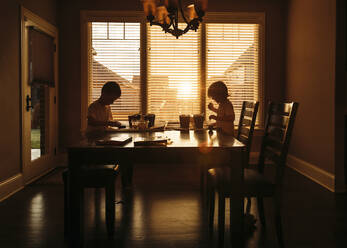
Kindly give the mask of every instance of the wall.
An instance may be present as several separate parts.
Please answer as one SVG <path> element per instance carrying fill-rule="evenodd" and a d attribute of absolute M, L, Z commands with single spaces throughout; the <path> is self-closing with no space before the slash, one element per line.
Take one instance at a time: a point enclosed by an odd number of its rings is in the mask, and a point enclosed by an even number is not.
<path fill-rule="evenodd" d="M 335 179 L 337 192 L 346 190 L 347 182 L 347 163 L 346 158 L 347 154 L 346 149 L 346 135 L 347 133 L 345 120 L 345 116 L 347 116 L 347 87 L 346 74 L 347 70 L 346 49 L 347 42 L 346 41 L 347 21 L 346 17 L 347 7 L 345 0 L 336 0 L 336 68 L 335 99 L 335 169 Z"/>
<path fill-rule="evenodd" d="M 286 74 L 285 96 L 287 100 L 300 102 L 300 104 L 293 133 L 291 145 L 289 153 L 294 156 L 315 166 L 326 172 L 334 174 L 335 170 L 334 166 L 335 160 L 334 156 L 335 146 L 334 132 L 335 128 L 335 45 L 336 38 L 335 21 L 336 16 L 335 0 L 290 0 L 288 7 L 287 59 Z"/>
<path fill-rule="evenodd" d="M 143 9 L 139 0 L 118 1 L 96 0 L 77 0 L 73 1 L 65 0 L 60 0 L 58 8 L 58 17 L 60 36 L 60 89 L 59 93 L 60 97 L 59 114 L 60 124 L 60 147 L 63 148 L 70 144 L 74 143 L 79 137 L 81 118 L 81 79 L 80 26 L 80 10 L 106 10 L 129 11 L 133 10 L 140 11 Z M 255 0 L 221 0 L 217 1 L 209 1 L 208 10 L 212 12 L 224 11 L 245 12 L 266 12 L 266 62 L 265 66 L 266 82 L 265 94 L 266 100 L 281 100 L 284 96 L 284 80 L 285 34 L 284 30 L 285 26 L 285 10 L 283 6 L 286 1 L 270 0 L 265 0 L 261 1 Z"/>
<path fill-rule="evenodd" d="M 0 40 L 0 82 L 1 86 L 0 97 L 0 105 L 2 109 L 0 125 L 0 135 L 1 139 L 0 146 L 0 155 L 1 159 L 0 170 L 0 182 L 21 172 L 21 135 L 20 137 L 21 129 L 20 96 L 21 88 L 20 83 L 20 4 L 53 24 L 56 24 L 56 0 L 1 0 L 0 21 L 2 24 L 2 36 Z"/>

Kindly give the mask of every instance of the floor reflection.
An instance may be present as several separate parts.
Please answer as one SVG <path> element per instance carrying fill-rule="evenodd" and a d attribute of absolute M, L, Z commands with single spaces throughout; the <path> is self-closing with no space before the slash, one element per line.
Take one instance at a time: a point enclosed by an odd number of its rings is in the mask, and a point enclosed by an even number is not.
<path fill-rule="evenodd" d="M 28 220 L 29 229 L 27 229 L 31 231 L 30 235 L 36 235 L 39 237 L 43 234 L 44 230 L 44 225 L 46 220 L 45 215 L 46 210 L 45 201 L 42 193 L 38 193 L 31 199 Z M 37 247 L 41 247 L 43 239 L 39 238 L 32 241 Z"/>
<path fill-rule="evenodd" d="M 118 179 L 116 197 L 116 219 L 115 234 L 113 239 L 108 239 L 105 222 L 104 190 L 85 189 L 85 248 L 106 247 L 129 248 L 160 248 L 164 247 L 177 248 L 205 248 L 216 247 L 216 232 L 211 242 L 208 236 L 204 206 L 200 196 L 198 166 L 182 167 L 171 165 L 160 165 L 154 166 L 138 165 L 134 172 L 134 183 L 131 188 L 123 191 Z M 295 172 L 287 169 L 286 173 L 287 179 L 284 184 L 285 189 L 283 199 L 283 216 L 282 220 L 286 247 L 345 247 L 346 241 L 346 213 L 347 199 L 346 194 L 334 194 Z M 0 203 L 0 247 L 35 247 L 68 248 L 63 232 L 64 223 L 63 202 L 63 186 L 60 174 L 50 176 L 31 185 L 4 201 Z M 255 231 L 248 236 L 245 248 L 258 248 L 262 247 L 271 248 L 278 247 L 274 226 L 271 201 L 264 201 L 267 225 L 264 229 L 257 220 Z M 229 231 L 230 219 L 230 204 L 227 200 L 226 209 L 226 242 L 225 247 L 230 247 Z M 250 212 L 258 219 L 256 208 L 256 201 L 253 200 Z"/>
<path fill-rule="evenodd" d="M 135 247 L 147 243 L 167 242 L 173 244 L 194 244 L 192 247 L 203 240 L 202 228 L 203 224 L 201 199 L 200 198 L 199 189 L 198 172 L 197 168 L 189 169 L 182 172 L 182 181 L 175 179 L 168 179 L 173 170 L 178 170 L 173 166 L 170 167 L 162 167 L 152 168 L 149 177 L 146 176 L 147 173 L 145 169 L 135 170 L 134 179 L 134 183 L 131 188 L 123 190 L 118 180 L 116 187 L 116 224 L 115 241 L 118 247 Z M 105 213 L 105 195 L 104 190 L 87 189 L 85 192 L 85 212 L 86 240 L 98 234 L 101 238 L 106 236 Z"/>

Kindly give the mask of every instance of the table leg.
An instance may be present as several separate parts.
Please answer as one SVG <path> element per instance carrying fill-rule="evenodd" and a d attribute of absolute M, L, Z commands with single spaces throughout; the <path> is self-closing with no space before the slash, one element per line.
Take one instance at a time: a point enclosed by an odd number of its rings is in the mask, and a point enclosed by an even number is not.
<path fill-rule="evenodd" d="M 207 166 L 204 164 L 199 164 L 200 178 L 200 192 L 204 200 L 205 200 L 204 198 L 206 190 L 206 186 L 207 170 Z"/>
<path fill-rule="evenodd" d="M 244 247 L 244 235 L 243 233 L 244 229 L 243 225 L 244 225 L 243 217 L 244 207 L 244 202 L 242 188 L 243 190 L 243 156 L 242 152 L 234 152 L 232 156 L 232 164 L 233 166 L 231 171 L 232 185 L 231 189 L 232 189 L 231 195 L 232 195 L 230 203 L 231 213 L 231 218 L 232 222 L 230 226 L 230 230 L 231 242 L 233 248 L 238 247 Z"/>
<path fill-rule="evenodd" d="M 68 203 L 69 213 L 69 247 L 83 247 L 84 234 L 83 229 L 84 229 L 83 220 L 84 211 L 83 202 L 83 189 L 80 185 L 78 179 L 74 177 L 72 172 L 69 177 Z"/>

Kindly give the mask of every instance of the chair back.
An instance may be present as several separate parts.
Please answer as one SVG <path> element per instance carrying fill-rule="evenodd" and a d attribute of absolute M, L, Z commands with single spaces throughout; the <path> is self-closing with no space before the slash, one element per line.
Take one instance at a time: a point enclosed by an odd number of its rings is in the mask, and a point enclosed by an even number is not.
<path fill-rule="evenodd" d="M 281 187 L 283 179 L 286 162 L 287 155 L 291 138 L 295 118 L 298 107 L 298 102 L 284 103 L 276 103 L 270 102 L 268 106 L 265 128 L 259 159 L 258 168 L 260 173 L 264 173 L 264 169 L 265 161 L 269 160 L 275 164 L 276 168 L 276 175 L 275 182 L 277 186 Z"/>
<path fill-rule="evenodd" d="M 240 141 L 246 145 L 246 158 L 245 164 L 248 165 L 249 161 L 249 156 L 252 142 L 254 129 L 257 115 L 258 112 L 259 102 L 251 101 L 243 101 L 243 103 L 239 121 L 238 130 L 236 138 Z"/>

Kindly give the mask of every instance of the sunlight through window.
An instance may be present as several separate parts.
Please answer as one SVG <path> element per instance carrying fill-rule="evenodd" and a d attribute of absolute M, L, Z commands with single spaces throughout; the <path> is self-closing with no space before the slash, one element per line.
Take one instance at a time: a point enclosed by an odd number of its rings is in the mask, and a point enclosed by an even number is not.
<path fill-rule="evenodd" d="M 115 119 L 126 119 L 129 114 L 139 113 L 140 109 L 140 48 L 140 23 L 106 22 L 93 22 L 91 25 L 92 41 L 90 55 L 90 67 L 92 68 L 90 78 L 91 84 L 89 100 L 89 104 L 97 99 L 100 96 L 102 85 L 108 81 L 115 81 L 119 83 L 122 91 L 122 95 L 111 107 Z"/>

